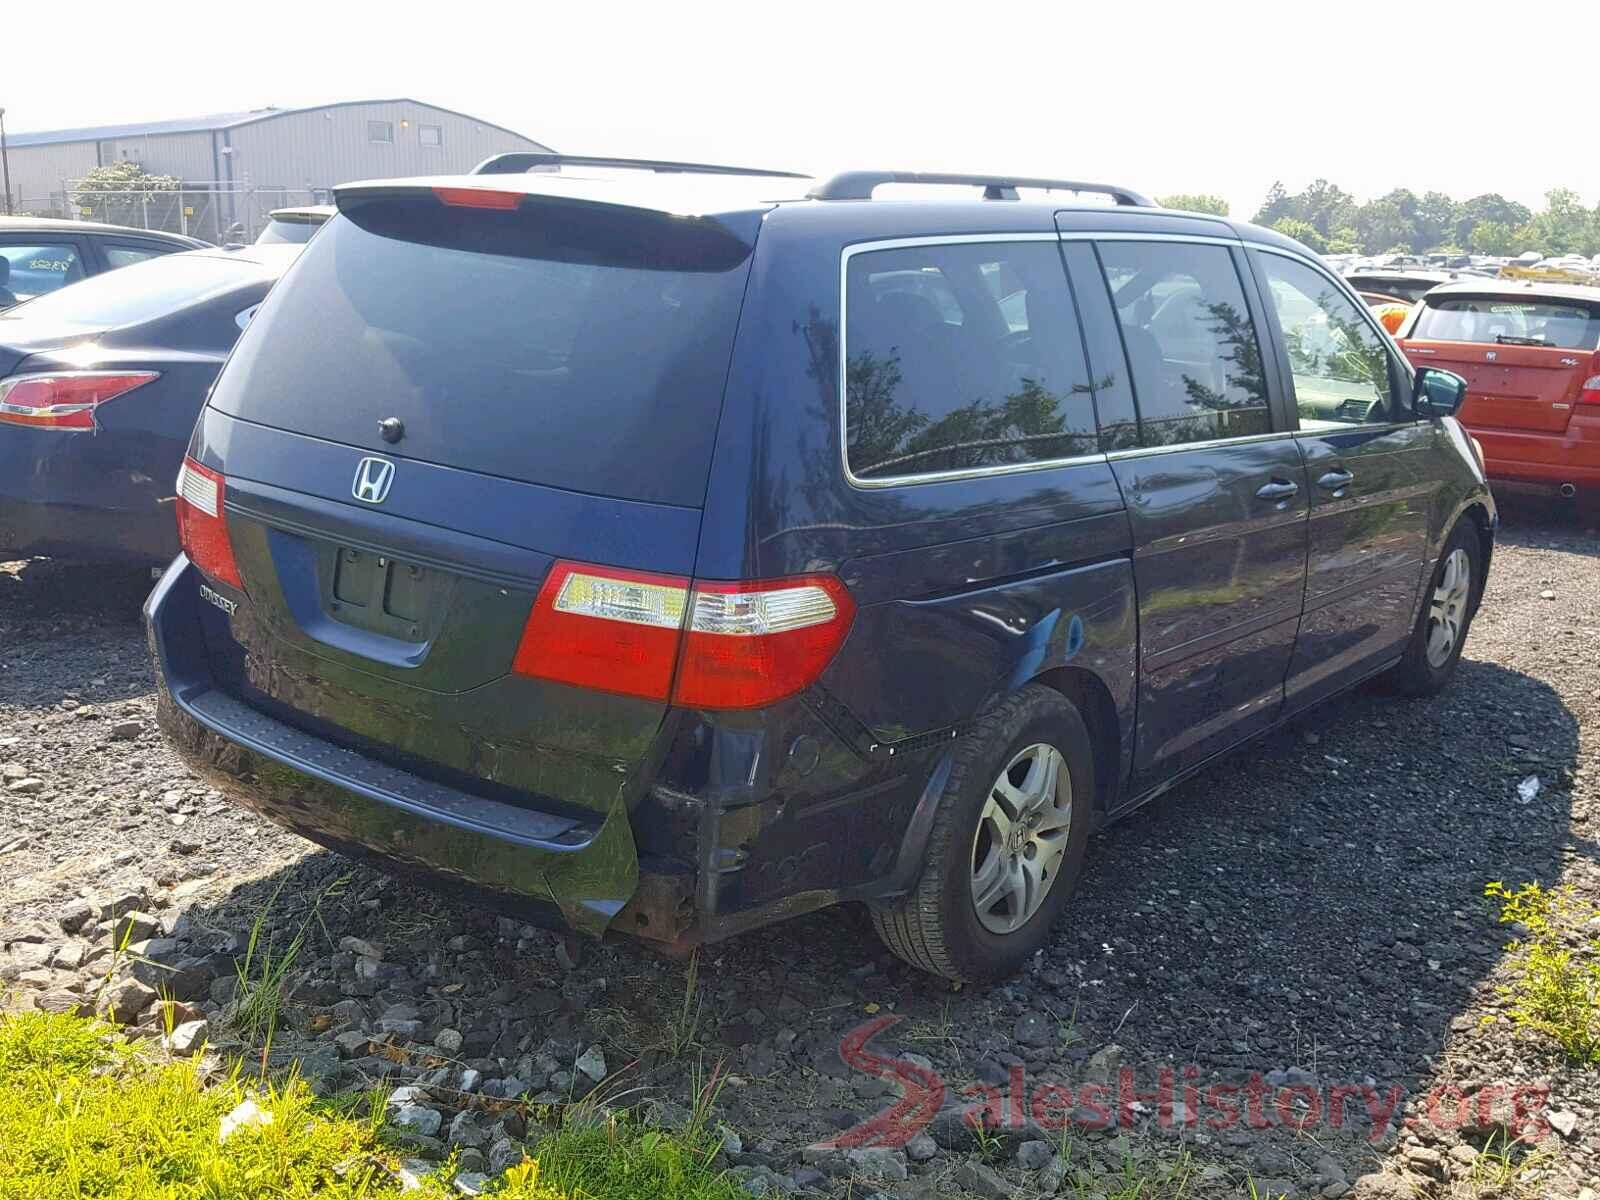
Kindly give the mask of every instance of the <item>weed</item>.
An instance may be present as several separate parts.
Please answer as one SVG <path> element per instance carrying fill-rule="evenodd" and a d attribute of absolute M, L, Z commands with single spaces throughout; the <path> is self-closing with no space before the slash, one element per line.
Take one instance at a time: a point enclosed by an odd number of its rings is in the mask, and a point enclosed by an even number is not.
<path fill-rule="evenodd" d="M 678 1013 L 667 1024 L 667 1039 L 664 1048 L 669 1057 L 676 1060 L 698 1045 L 698 1035 L 703 1005 L 703 997 L 698 986 L 698 972 L 699 950 L 695 949 L 690 953 L 685 970 L 684 992 Z"/>
<path fill-rule="evenodd" d="M 286 946 L 278 950 L 267 921 L 288 877 L 279 883 L 253 919 L 243 958 L 235 963 L 238 980 L 234 1023 L 247 1042 L 263 1045 L 263 1061 L 276 1029 L 283 1002 L 286 979 L 304 945 L 312 921 L 316 921 L 331 942 L 331 938 L 321 917 L 321 904 L 343 890 L 352 876 L 346 874 L 336 879 L 319 893 Z"/>
<path fill-rule="evenodd" d="M 1485 886 L 1485 897 L 1500 902 L 1500 923 L 1520 925 L 1527 933 L 1507 946 L 1513 982 L 1499 990 L 1510 1002 L 1510 1015 L 1516 1024 L 1536 1031 L 1556 1041 L 1571 1060 L 1585 1064 L 1600 1064 L 1600 935 L 1590 931 L 1600 922 L 1600 905 L 1578 898 L 1570 885 L 1547 891 L 1536 883 L 1527 883 L 1514 892 L 1497 880 Z"/>

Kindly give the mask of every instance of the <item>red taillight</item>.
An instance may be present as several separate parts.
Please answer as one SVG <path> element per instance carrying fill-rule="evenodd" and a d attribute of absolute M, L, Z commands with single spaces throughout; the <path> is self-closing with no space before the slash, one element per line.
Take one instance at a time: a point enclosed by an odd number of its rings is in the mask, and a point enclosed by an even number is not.
<path fill-rule="evenodd" d="M 1587 379 L 1584 383 L 1578 399 L 1579 405 L 1600 405 L 1600 374 L 1596 374 Z"/>
<path fill-rule="evenodd" d="M 841 582 L 831 575 L 736 583 L 702 581 L 692 586 L 687 578 L 559 562 L 551 571 L 533 607 L 512 666 L 520 674 L 704 709 L 750 708 L 769 704 L 800 691 L 814 682 L 841 647 L 854 615 L 854 604 Z"/>
<path fill-rule="evenodd" d="M 815 681 L 840 649 L 854 617 L 854 603 L 841 582 L 834 576 L 808 576 L 770 581 L 729 583 L 702 581 L 696 583 L 687 635 L 673 695 L 674 704 L 707 709 L 757 708 L 797 693 Z"/>
<path fill-rule="evenodd" d="M 176 484 L 177 492 L 175 507 L 181 545 L 191 561 L 204 575 L 243 590 L 233 552 L 223 505 L 225 486 L 224 476 L 186 457 L 180 469 Z"/>
<path fill-rule="evenodd" d="M 71 371 L 25 375 L 0 380 L 0 423 L 65 430 L 93 430 L 96 426 L 95 410 L 100 405 L 159 377 L 156 372 Z"/>
<path fill-rule="evenodd" d="M 515 210 L 524 197 L 522 193 L 492 190 L 470 187 L 435 187 L 433 192 L 441 202 L 450 206 L 506 211 Z"/>

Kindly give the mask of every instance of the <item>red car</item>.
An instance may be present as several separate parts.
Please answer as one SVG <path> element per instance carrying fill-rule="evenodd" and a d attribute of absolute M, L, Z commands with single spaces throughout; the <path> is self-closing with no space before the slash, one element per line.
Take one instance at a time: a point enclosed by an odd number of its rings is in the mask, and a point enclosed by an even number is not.
<path fill-rule="evenodd" d="M 1470 390 L 1458 418 L 1481 443 L 1488 476 L 1494 480 L 1554 487 L 1567 497 L 1583 492 L 1592 500 L 1600 497 L 1600 287 L 1485 279 L 1440 286 L 1427 294 L 1397 335 L 1401 348 L 1415 365 L 1446 368 L 1466 378 Z"/>

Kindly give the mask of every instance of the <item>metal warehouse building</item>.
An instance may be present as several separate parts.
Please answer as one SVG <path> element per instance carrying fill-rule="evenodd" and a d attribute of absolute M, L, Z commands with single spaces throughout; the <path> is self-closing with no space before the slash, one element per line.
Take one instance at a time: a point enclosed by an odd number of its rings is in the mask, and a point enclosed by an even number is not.
<path fill-rule="evenodd" d="M 353 179 L 463 172 L 491 154 L 512 150 L 541 151 L 549 148 L 492 122 L 404 97 L 288 109 L 271 108 L 174 120 L 41 132 L 12 133 L 8 138 L 12 198 L 17 211 L 79 216 L 186 231 L 218 242 L 231 225 L 235 235 L 251 236 L 271 208 L 325 201 L 330 187 Z M 181 195 L 155 195 L 136 205 L 119 200 L 106 212 L 94 197 L 82 196 L 77 182 L 96 167 L 123 161 L 137 162 L 149 173 L 182 179 Z"/>

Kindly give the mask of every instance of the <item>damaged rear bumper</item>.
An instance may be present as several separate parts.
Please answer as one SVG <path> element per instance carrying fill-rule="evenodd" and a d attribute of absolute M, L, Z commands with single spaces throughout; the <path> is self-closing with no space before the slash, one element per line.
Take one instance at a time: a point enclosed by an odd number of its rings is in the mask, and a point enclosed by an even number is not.
<path fill-rule="evenodd" d="M 180 555 L 151 594 L 144 609 L 149 640 L 159 673 L 158 722 L 186 763 L 238 803 L 319 844 L 405 872 L 424 873 L 432 881 L 492 895 L 503 905 L 550 924 L 557 918 L 584 934 L 600 937 L 635 893 L 639 880 L 638 860 L 621 791 L 608 813 L 586 819 L 479 796 L 427 779 L 303 732 L 249 706 L 215 686 L 199 631 L 199 573 Z"/>

